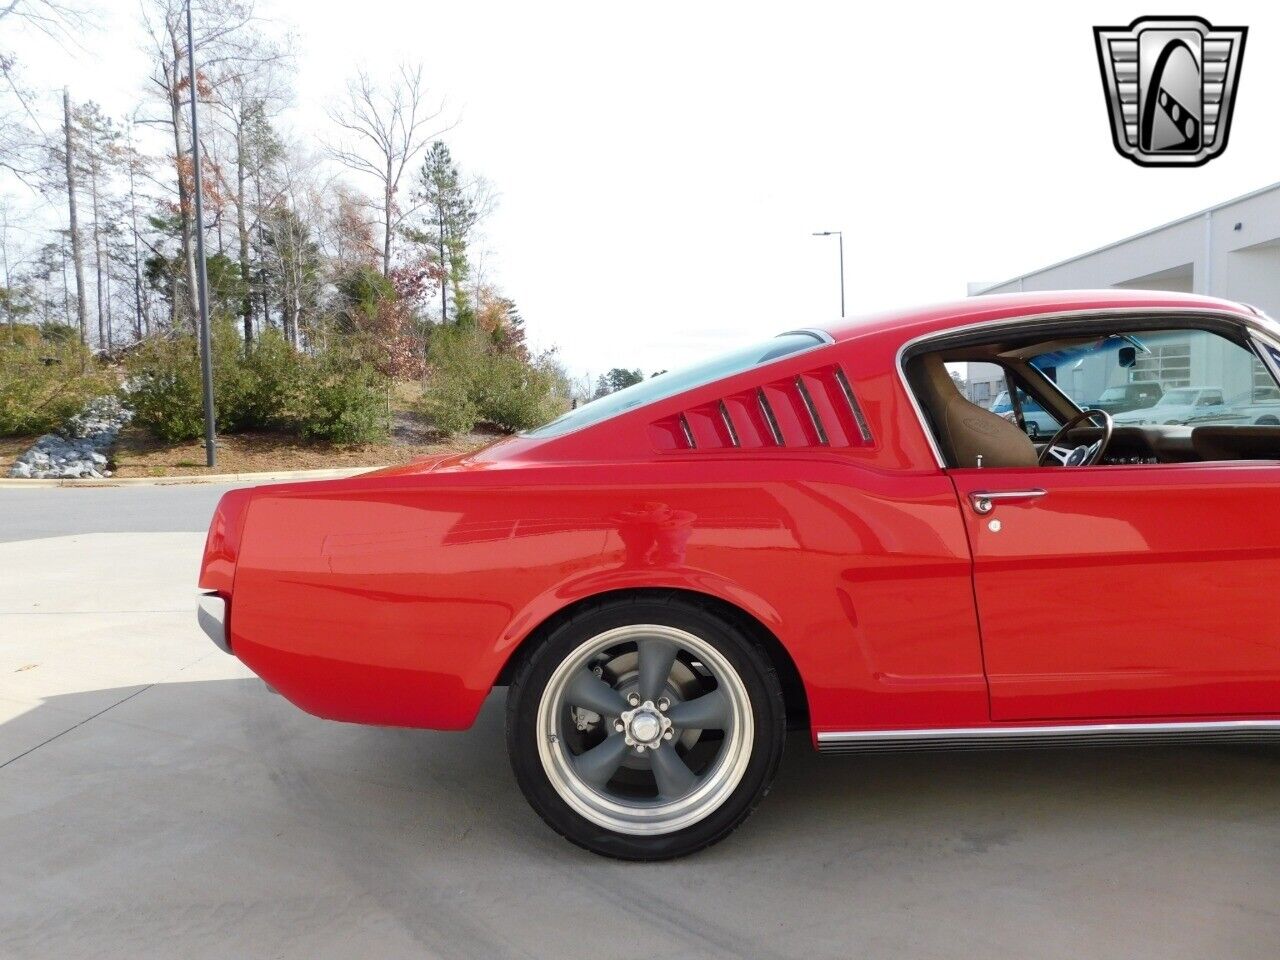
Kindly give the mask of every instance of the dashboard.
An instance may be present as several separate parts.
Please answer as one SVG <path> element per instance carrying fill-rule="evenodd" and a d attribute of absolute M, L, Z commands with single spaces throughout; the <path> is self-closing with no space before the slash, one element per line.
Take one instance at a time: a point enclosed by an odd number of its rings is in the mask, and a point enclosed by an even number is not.
<path fill-rule="evenodd" d="M 1230 460 L 1280 460 L 1280 426 L 1241 426 L 1219 425 L 1189 426 L 1151 426 L 1116 426 L 1102 463 L 1106 465 L 1132 465 Z M 1101 438 L 1103 431 L 1100 427 L 1083 426 L 1070 431 L 1066 439 L 1069 445 L 1089 445 Z"/>

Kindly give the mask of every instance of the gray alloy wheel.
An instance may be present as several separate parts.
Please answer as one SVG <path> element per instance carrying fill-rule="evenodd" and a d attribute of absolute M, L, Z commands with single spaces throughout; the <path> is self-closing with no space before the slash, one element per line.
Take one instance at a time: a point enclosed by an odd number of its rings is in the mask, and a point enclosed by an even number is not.
<path fill-rule="evenodd" d="M 766 639 L 750 622 L 722 604 L 680 592 L 650 590 L 590 600 L 532 636 L 514 664 L 507 699 L 506 737 L 508 753 L 519 788 L 539 816 L 565 839 L 598 854 L 633 861 L 654 861 L 687 855 L 721 841 L 741 824 L 766 795 L 781 760 L 786 734 L 787 706 Z"/>
<path fill-rule="evenodd" d="M 617 833 L 640 836 L 670 834 L 696 824 L 720 808 L 740 784 L 752 754 L 754 727 L 750 697 L 739 673 L 716 647 L 691 632 L 664 624 L 629 624 L 593 635 L 565 657 L 551 675 L 539 699 L 536 723 L 539 758 L 549 783 L 569 808 L 595 826 Z"/>

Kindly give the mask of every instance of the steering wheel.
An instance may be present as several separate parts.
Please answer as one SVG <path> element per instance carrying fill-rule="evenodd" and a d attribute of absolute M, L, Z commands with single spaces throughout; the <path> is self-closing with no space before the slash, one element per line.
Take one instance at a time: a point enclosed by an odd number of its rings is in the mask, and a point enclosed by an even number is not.
<path fill-rule="evenodd" d="M 1090 466 L 1099 462 L 1104 454 L 1112 437 L 1114 426 L 1113 418 L 1106 411 L 1094 409 L 1082 411 L 1072 418 L 1054 434 L 1048 445 L 1041 452 L 1038 459 L 1038 466 L 1044 466 L 1052 458 L 1059 466 L 1070 467 Z M 1080 422 L 1098 416 L 1102 417 L 1104 422 L 1104 432 L 1102 438 L 1090 445 L 1081 445 L 1073 448 L 1060 445 L 1070 431 Z"/>

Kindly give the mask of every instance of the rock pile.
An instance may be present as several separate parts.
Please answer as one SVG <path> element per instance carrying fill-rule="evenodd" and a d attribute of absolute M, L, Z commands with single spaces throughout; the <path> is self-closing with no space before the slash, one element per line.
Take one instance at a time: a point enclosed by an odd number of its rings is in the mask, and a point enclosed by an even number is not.
<path fill-rule="evenodd" d="M 102 397 L 93 401 L 58 432 L 43 435 L 14 462 L 7 475 L 12 478 L 55 479 L 74 478 L 101 478 L 111 476 L 111 471 L 107 469 L 108 459 L 105 453 L 116 441 L 119 431 L 131 418 L 131 412 L 121 407 L 115 397 Z"/>

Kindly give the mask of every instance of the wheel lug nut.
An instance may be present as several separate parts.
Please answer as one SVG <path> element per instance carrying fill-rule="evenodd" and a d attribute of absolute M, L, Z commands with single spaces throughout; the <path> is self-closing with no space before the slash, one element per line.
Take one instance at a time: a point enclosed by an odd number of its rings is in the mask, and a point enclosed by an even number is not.
<path fill-rule="evenodd" d="M 673 739 L 673 732 L 669 729 L 663 733 L 663 737 L 665 740 L 669 740 Z"/>
<path fill-rule="evenodd" d="M 619 720 L 620 721 L 615 721 L 614 727 L 616 732 L 621 732 L 624 730 L 624 726 L 623 722 Z"/>
<path fill-rule="evenodd" d="M 670 706 L 670 700 L 664 697 L 659 700 L 657 704 L 658 710 L 664 712 L 668 710 Z"/>
<path fill-rule="evenodd" d="M 640 699 L 638 695 L 633 693 L 628 696 L 627 700 L 630 705 L 635 706 L 639 705 Z"/>
<path fill-rule="evenodd" d="M 636 746 L 637 753 L 644 753 L 646 748 L 644 744 L 640 744 Z"/>

